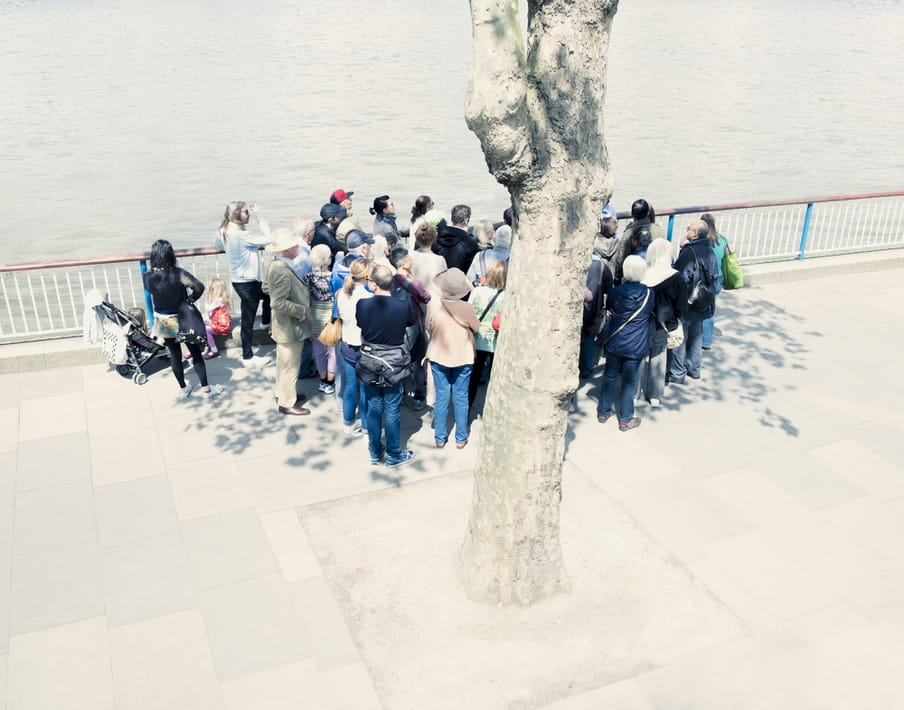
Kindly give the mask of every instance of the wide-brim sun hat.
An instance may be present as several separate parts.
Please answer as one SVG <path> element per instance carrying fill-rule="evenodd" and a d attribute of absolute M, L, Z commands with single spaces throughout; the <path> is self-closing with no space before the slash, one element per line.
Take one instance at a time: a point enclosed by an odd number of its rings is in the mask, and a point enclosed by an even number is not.
<path fill-rule="evenodd" d="M 433 283 L 439 292 L 442 298 L 450 300 L 460 300 L 467 296 L 472 290 L 472 285 L 463 271 L 454 267 L 441 272 L 434 277 Z"/>
<path fill-rule="evenodd" d="M 271 234 L 271 242 L 265 247 L 265 251 L 274 253 L 278 252 L 282 252 L 300 244 L 303 238 L 294 234 L 288 229 L 282 228 L 273 231 Z"/>

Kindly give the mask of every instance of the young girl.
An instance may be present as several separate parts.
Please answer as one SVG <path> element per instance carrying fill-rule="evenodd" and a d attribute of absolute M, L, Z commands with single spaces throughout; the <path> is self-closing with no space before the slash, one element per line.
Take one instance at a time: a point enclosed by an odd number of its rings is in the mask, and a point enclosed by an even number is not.
<path fill-rule="evenodd" d="M 332 394 L 336 391 L 334 383 L 336 366 L 335 348 L 324 345 L 317 337 L 332 317 L 334 300 L 331 284 L 331 272 L 329 265 L 332 255 L 328 246 L 324 244 L 313 246 L 310 257 L 313 270 L 305 274 L 302 280 L 309 287 L 312 319 L 312 329 L 310 337 L 313 347 L 315 361 L 321 381 L 318 390 L 325 394 Z"/>
<path fill-rule="evenodd" d="M 216 277 L 209 279 L 204 306 L 208 351 L 203 355 L 204 359 L 211 359 L 216 357 L 220 354 L 214 337 L 215 334 L 225 336 L 231 334 L 231 316 L 229 312 L 228 295 L 225 283 L 222 279 Z"/>

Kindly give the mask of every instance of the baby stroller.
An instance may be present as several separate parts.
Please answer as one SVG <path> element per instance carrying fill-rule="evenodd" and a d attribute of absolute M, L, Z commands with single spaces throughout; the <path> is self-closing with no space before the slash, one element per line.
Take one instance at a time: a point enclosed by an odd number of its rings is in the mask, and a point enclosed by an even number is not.
<path fill-rule="evenodd" d="M 124 377 L 131 376 L 135 384 L 142 385 L 147 382 L 148 376 L 142 369 L 151 359 L 159 354 L 164 347 L 141 328 L 141 325 L 137 319 L 107 301 L 103 300 L 93 308 L 102 321 L 103 327 L 103 342 L 102 349 L 105 356 L 110 363 L 116 366 L 117 372 Z"/>

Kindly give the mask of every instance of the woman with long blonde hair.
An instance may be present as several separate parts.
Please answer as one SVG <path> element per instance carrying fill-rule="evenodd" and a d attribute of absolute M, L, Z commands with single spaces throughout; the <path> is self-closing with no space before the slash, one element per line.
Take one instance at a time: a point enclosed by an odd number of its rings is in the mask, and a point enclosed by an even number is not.
<path fill-rule="evenodd" d="M 270 321 L 270 298 L 262 290 L 259 248 L 270 243 L 270 229 L 268 223 L 261 217 L 257 204 L 235 201 L 227 204 L 221 224 L 214 241 L 214 246 L 224 251 L 228 257 L 232 284 L 241 301 L 241 337 L 243 365 L 250 367 L 266 365 L 271 359 L 253 355 L 252 348 L 253 325 L 259 304 L 263 301 L 261 324 L 268 325 Z M 256 219 L 259 234 L 249 231 L 248 226 L 252 216 Z"/>
<path fill-rule="evenodd" d="M 342 288 L 336 294 L 336 303 L 338 314 L 342 321 L 342 340 L 340 344 L 343 371 L 342 382 L 342 403 L 344 431 L 347 435 L 358 437 L 366 433 L 367 413 L 366 400 L 363 387 L 358 381 L 355 370 L 362 341 L 361 331 L 357 324 L 356 309 L 358 302 L 373 295 L 366 287 L 374 264 L 369 258 L 361 257 L 353 260 L 350 266 L 350 273 L 346 278 Z M 358 425 L 355 419 L 356 409 L 361 421 Z"/>

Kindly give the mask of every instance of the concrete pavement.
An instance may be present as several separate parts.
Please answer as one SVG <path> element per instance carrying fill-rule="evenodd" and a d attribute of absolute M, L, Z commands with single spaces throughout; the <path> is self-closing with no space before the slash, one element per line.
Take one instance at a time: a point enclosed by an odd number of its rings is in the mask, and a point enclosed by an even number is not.
<path fill-rule="evenodd" d="M 904 560 L 896 547 L 904 532 L 904 386 L 895 368 L 904 342 L 904 268 L 757 286 L 722 295 L 715 348 L 705 356 L 703 380 L 667 389 L 662 410 L 639 409 L 644 424 L 631 433 L 595 423 L 595 379 L 583 385 L 569 435 L 564 487 L 562 535 L 573 591 L 526 610 L 479 607 L 466 602 L 454 579 L 454 553 L 467 519 L 471 470 L 481 432 L 477 421 L 467 450 L 433 449 L 429 415 L 404 410 L 403 428 L 419 459 L 397 470 L 368 466 L 365 442 L 343 437 L 334 398 L 313 393 L 316 380 L 303 381 L 315 414 L 305 418 L 282 418 L 272 404 L 272 369 L 246 370 L 230 357 L 209 361 L 210 380 L 228 386 L 220 399 L 176 401 L 176 384 L 166 368 L 140 388 L 99 363 L 1 375 L 0 380 L 0 692 L 7 709 L 34 708 L 493 708 L 896 708 L 904 706 L 904 684 L 896 671 L 904 654 Z"/>

